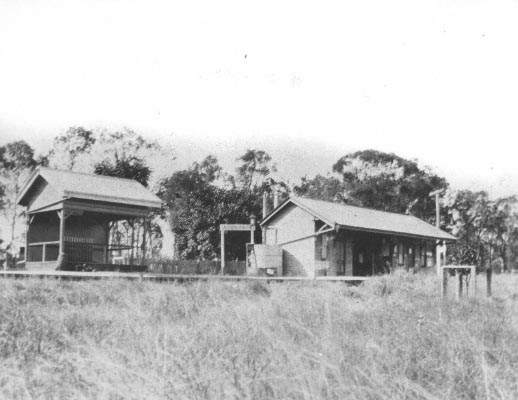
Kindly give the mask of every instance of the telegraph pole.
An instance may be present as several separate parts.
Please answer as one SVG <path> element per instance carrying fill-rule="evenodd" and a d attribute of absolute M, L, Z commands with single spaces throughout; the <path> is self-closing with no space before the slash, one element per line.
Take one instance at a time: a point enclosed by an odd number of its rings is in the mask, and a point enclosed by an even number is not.
<path fill-rule="evenodd" d="M 440 230 L 440 208 L 439 195 L 445 190 L 443 189 L 439 189 L 434 191 L 429 194 L 430 198 L 435 196 L 436 210 L 436 226 L 437 230 Z M 441 264 L 439 246 L 440 241 L 436 241 L 436 270 L 438 275 L 440 276 L 441 274 Z"/>

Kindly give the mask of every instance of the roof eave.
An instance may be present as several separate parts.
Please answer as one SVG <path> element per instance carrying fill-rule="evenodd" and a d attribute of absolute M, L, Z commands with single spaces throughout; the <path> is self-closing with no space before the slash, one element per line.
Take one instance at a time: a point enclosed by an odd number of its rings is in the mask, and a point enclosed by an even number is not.
<path fill-rule="evenodd" d="M 163 206 L 161 201 L 130 199 L 123 197 L 109 196 L 105 196 L 97 194 L 91 194 L 79 192 L 68 190 L 65 191 L 65 196 L 69 198 L 73 198 L 87 200 L 102 201 L 106 201 L 110 203 L 128 204 L 136 206 L 152 208 L 159 208 Z"/>
<path fill-rule="evenodd" d="M 161 208 L 162 204 L 161 201 L 130 199 L 122 197 L 111 196 L 107 196 L 95 194 L 91 194 L 74 191 L 65 191 L 65 196 L 69 198 L 74 198 L 87 200 L 100 201 L 104 201 L 114 203 L 133 205 L 138 206 L 150 208 Z"/>
<path fill-rule="evenodd" d="M 260 221 L 259 225 L 262 226 L 275 215 L 283 209 L 290 202 L 295 205 L 317 218 L 323 221 L 327 224 L 331 226 L 335 226 L 338 224 L 334 221 L 328 220 L 327 218 L 323 217 L 297 200 L 298 199 L 290 197 L 287 199 L 276 208 L 269 213 L 262 221 Z"/>
<path fill-rule="evenodd" d="M 449 238 L 445 237 L 423 235 L 408 233 L 394 231 L 380 230 L 382 229 L 365 228 L 352 226 L 340 224 L 336 224 L 340 227 L 338 228 L 356 231 L 377 233 L 391 235 L 401 236 L 431 240 L 439 240 L 449 242 L 454 242 L 458 240 L 457 238 L 453 237 Z"/>
<path fill-rule="evenodd" d="M 41 168 L 39 167 L 38 166 L 26 180 L 23 184 L 21 189 L 19 193 L 16 198 L 15 202 L 18 206 L 19 205 L 25 206 L 22 202 L 30 189 L 31 188 L 38 177 L 41 176 Z"/>

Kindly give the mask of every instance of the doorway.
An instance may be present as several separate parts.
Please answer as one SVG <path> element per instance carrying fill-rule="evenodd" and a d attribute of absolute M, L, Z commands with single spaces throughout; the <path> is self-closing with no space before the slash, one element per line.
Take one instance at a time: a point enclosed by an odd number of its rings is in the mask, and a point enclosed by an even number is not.
<path fill-rule="evenodd" d="M 372 275 L 373 271 L 373 254 L 372 247 L 368 245 L 365 241 L 355 241 L 353 248 L 353 276 L 368 276 Z"/>

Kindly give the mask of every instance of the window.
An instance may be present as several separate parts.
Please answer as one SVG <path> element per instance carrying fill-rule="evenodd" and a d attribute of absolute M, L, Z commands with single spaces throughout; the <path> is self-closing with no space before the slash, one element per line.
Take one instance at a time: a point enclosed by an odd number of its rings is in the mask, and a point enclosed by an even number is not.
<path fill-rule="evenodd" d="M 59 253 L 59 244 L 47 244 L 46 247 L 45 256 L 45 260 L 43 261 L 55 261 L 58 259 Z"/>
<path fill-rule="evenodd" d="M 28 261 L 31 262 L 39 262 L 43 261 L 43 245 L 30 245 L 28 249 Z"/>
<path fill-rule="evenodd" d="M 59 243 L 51 242 L 45 242 L 47 243 L 35 244 L 30 244 L 27 251 L 27 262 L 38 262 L 57 261 L 59 254 Z"/>

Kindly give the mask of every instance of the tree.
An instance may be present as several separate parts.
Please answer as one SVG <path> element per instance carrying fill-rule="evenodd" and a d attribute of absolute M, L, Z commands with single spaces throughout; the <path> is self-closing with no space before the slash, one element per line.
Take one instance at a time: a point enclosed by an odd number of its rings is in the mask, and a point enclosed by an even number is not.
<path fill-rule="evenodd" d="M 121 174 L 132 179 L 131 172 L 136 173 L 143 170 L 141 165 L 145 164 L 150 171 L 146 181 L 151 190 L 157 190 L 159 181 L 169 175 L 174 157 L 172 149 L 161 146 L 158 142 L 148 140 L 131 129 L 125 128 L 121 130 L 113 131 L 101 130 L 91 131 L 80 127 L 78 128 L 73 127 L 68 129 L 65 133 L 56 138 L 54 148 L 48 155 L 48 162 L 51 167 L 61 169 L 69 169 L 82 172 L 93 173 L 98 167 L 107 172 Z"/>
<path fill-rule="evenodd" d="M 20 224 L 20 219 L 23 215 L 22 209 L 18 207 L 16 201 L 21 189 L 21 185 L 31 172 L 36 165 L 34 157 L 34 150 L 24 141 L 15 141 L 0 147 L 0 172 L 1 188 L 4 193 L 3 197 L 3 207 L 2 214 L 9 227 L 9 234 L 5 236 L 8 240 L 6 249 L 11 259 L 16 256 L 18 246 L 16 242 L 20 235 L 23 224 Z"/>
<path fill-rule="evenodd" d="M 96 138 L 93 132 L 82 127 L 70 127 L 67 131 L 58 136 L 54 140 L 54 146 L 47 157 L 50 161 L 50 167 L 73 170 L 79 157 L 84 158 L 91 150 L 96 141 Z"/>
<path fill-rule="evenodd" d="M 333 166 L 333 171 L 341 175 L 345 189 L 344 198 L 349 202 L 357 203 L 367 207 L 394 212 L 409 213 L 428 220 L 433 220 L 435 204 L 429 198 L 429 193 L 438 189 L 444 189 L 448 187 L 446 180 L 427 169 L 420 168 L 416 161 L 408 160 L 391 153 L 386 153 L 373 150 L 366 150 L 348 154 L 340 158 Z"/>
<path fill-rule="evenodd" d="M 212 185 L 215 175 L 205 170 L 202 166 L 210 164 L 214 168 L 216 159 L 211 156 L 211 160 L 206 159 L 201 163 L 194 163 L 189 169 L 176 172 L 162 182 L 159 194 L 165 204 L 165 208 L 170 214 L 170 220 L 172 229 L 175 234 L 175 254 L 177 258 L 198 259 L 210 259 L 217 256 L 217 221 L 221 219 L 220 212 L 218 208 L 222 189 Z"/>
<path fill-rule="evenodd" d="M 153 193 L 157 191 L 160 180 L 168 176 L 173 166 L 174 154 L 171 148 L 161 146 L 158 142 L 149 140 L 127 128 L 115 131 L 99 130 L 90 130 L 72 127 L 56 138 L 54 148 L 48 155 L 48 162 L 51 167 L 126 178 L 135 179 L 150 188 Z M 167 243 L 173 236 L 168 223 L 164 223 L 157 218 L 153 219 L 151 230 L 155 236 L 152 243 L 162 242 L 166 248 L 171 247 L 173 243 Z M 163 218 L 168 218 L 167 213 L 164 213 Z M 156 226 L 160 224 L 160 230 Z M 140 228 L 137 223 L 136 229 Z"/>
<path fill-rule="evenodd" d="M 509 272 L 511 260 L 511 252 L 513 245 L 512 243 L 516 236 L 518 228 L 518 220 L 516 212 L 518 201 L 515 195 L 495 200 L 492 204 L 488 230 L 492 233 L 493 237 L 492 244 L 497 257 L 501 259 L 504 272 Z"/>
<path fill-rule="evenodd" d="M 505 272 L 511 268 L 512 261 L 518 253 L 518 200 L 513 196 L 491 200 L 485 191 L 475 192 L 468 190 L 450 192 L 445 198 L 445 208 L 448 212 L 447 227 L 459 239 L 457 243 L 448 246 L 448 256 L 452 262 L 464 265 L 490 266 L 495 262 L 501 264 Z"/>
<path fill-rule="evenodd" d="M 459 238 L 457 242 L 448 246 L 448 257 L 451 262 L 463 265 L 482 265 L 486 253 L 489 254 L 487 245 L 488 235 L 488 222 L 490 211 L 490 202 L 487 192 L 483 191 L 475 192 L 468 190 L 453 192 L 448 192 L 444 199 L 444 209 L 447 213 L 446 225 L 453 235 Z"/>
<path fill-rule="evenodd" d="M 131 157 L 121 159 L 117 158 L 114 161 L 106 159 L 94 165 L 94 174 L 116 177 L 135 180 L 141 183 L 142 185 L 147 186 L 151 171 L 144 161 L 136 157 L 132 156 Z"/>
<path fill-rule="evenodd" d="M 263 184 L 266 177 L 270 175 L 271 172 L 276 172 L 276 166 L 271 163 L 271 156 L 263 150 L 248 149 L 237 161 L 241 162 L 241 165 L 237 168 L 238 175 L 238 179 L 242 187 L 251 190 L 255 187 L 261 187 Z"/>
<path fill-rule="evenodd" d="M 240 159 L 243 163 L 238 169 L 238 178 L 227 176 L 225 182 L 220 181 L 222 171 L 215 157 L 209 156 L 199 163 L 195 163 L 188 169 L 174 172 L 169 178 L 162 181 L 159 195 L 165 203 L 165 211 L 170 213 L 171 226 L 175 234 L 176 257 L 190 259 L 214 259 L 220 256 L 220 238 L 219 225 L 223 223 L 242 223 L 249 220 L 250 214 L 260 215 L 262 204 L 262 190 L 271 183 L 266 179 L 270 169 L 268 165 L 272 159 L 264 151 L 249 151 Z M 226 252 L 227 258 L 244 258 L 248 233 L 235 233 L 237 239 L 228 242 Z M 259 156 L 251 156 L 252 152 Z"/>
<path fill-rule="evenodd" d="M 325 176 L 319 174 L 313 178 L 309 179 L 305 177 L 301 179 L 301 183 L 293 188 L 294 193 L 298 196 L 301 196 L 316 199 L 330 201 L 347 202 L 348 200 L 345 195 L 346 190 L 343 183 L 338 178 L 329 175 Z"/>

